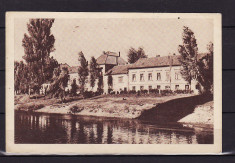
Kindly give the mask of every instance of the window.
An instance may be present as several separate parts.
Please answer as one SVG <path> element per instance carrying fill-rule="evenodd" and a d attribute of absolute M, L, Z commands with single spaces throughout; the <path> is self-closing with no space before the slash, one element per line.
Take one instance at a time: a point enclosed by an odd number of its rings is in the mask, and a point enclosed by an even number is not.
<path fill-rule="evenodd" d="M 119 77 L 118 78 L 119 83 L 122 83 L 123 81 L 123 76 Z"/>
<path fill-rule="evenodd" d="M 144 74 L 140 74 L 140 81 L 144 81 Z"/>
<path fill-rule="evenodd" d="M 168 70 L 166 73 L 166 80 L 169 81 L 170 79 L 170 72 Z"/>
<path fill-rule="evenodd" d="M 157 73 L 157 80 L 161 80 L 161 73 Z"/>
<path fill-rule="evenodd" d="M 180 73 L 179 72 L 175 72 L 175 79 L 178 80 L 180 79 Z"/>
<path fill-rule="evenodd" d="M 132 90 L 135 91 L 136 89 L 136 87 L 134 86 L 132 86 Z"/>
<path fill-rule="evenodd" d="M 157 89 L 160 90 L 161 86 L 159 85 L 157 85 Z"/>
<path fill-rule="evenodd" d="M 179 90 L 179 85 L 175 85 L 175 90 Z"/>
<path fill-rule="evenodd" d="M 200 88 L 199 84 L 197 84 L 196 83 L 195 88 L 199 90 Z"/>
<path fill-rule="evenodd" d="M 140 86 L 140 90 L 144 90 L 144 86 Z"/>
<path fill-rule="evenodd" d="M 189 85 L 185 85 L 185 90 L 189 90 Z"/>
<path fill-rule="evenodd" d="M 132 82 L 136 81 L 136 74 L 132 74 Z"/>
<path fill-rule="evenodd" d="M 151 81 L 152 79 L 152 73 L 149 73 L 148 76 L 148 80 Z"/>
<path fill-rule="evenodd" d="M 149 90 L 152 90 L 152 86 L 149 86 Z"/>

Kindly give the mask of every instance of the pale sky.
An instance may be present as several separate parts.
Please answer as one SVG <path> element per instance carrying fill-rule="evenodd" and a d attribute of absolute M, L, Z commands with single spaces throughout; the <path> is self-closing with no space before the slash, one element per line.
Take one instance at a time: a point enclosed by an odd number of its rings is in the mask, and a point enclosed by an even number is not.
<path fill-rule="evenodd" d="M 188 26 L 194 33 L 197 41 L 199 52 L 207 52 L 206 46 L 210 41 L 213 42 L 213 19 L 162 19 L 156 18 L 134 19 L 127 18 L 123 19 L 118 18 L 108 19 L 103 19 L 88 18 L 84 19 L 56 19 L 51 30 L 51 31 L 55 38 L 55 52 L 50 54 L 60 63 L 67 63 L 71 66 L 75 66 L 78 65 L 78 53 L 82 50 L 86 58 L 86 59 L 90 61 L 91 56 L 98 57 L 102 54 L 103 51 L 107 51 L 120 52 L 122 57 L 127 61 L 127 54 L 130 47 L 137 49 L 141 46 L 149 57 L 154 57 L 157 55 L 164 56 L 175 53 L 178 54 L 178 47 L 182 42 L 182 38 L 183 26 Z M 22 41 L 24 33 L 27 33 L 27 25 L 28 19 L 19 19 L 15 19 L 15 60 L 23 60 L 24 50 L 22 46 Z"/>

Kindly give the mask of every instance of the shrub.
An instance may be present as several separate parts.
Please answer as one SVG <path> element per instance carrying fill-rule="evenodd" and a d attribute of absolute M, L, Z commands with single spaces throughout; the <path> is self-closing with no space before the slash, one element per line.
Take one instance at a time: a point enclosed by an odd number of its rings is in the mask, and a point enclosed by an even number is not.
<path fill-rule="evenodd" d="M 136 94 L 137 93 L 136 90 L 131 90 L 127 93 L 132 94 Z"/>
<path fill-rule="evenodd" d="M 161 90 L 161 95 L 164 95 L 162 96 L 173 94 L 172 90 Z"/>
<path fill-rule="evenodd" d="M 91 98 L 93 96 L 93 92 L 91 91 L 86 91 L 83 93 L 83 97 L 86 98 Z"/>
<path fill-rule="evenodd" d="M 158 94 L 160 93 L 159 89 L 153 89 L 149 90 L 149 93 Z"/>
<path fill-rule="evenodd" d="M 141 94 L 147 94 L 148 92 L 148 90 L 141 90 Z"/>
<path fill-rule="evenodd" d="M 189 94 L 194 92 L 191 90 L 192 91 L 188 90 L 175 90 L 174 93 L 181 94 Z"/>

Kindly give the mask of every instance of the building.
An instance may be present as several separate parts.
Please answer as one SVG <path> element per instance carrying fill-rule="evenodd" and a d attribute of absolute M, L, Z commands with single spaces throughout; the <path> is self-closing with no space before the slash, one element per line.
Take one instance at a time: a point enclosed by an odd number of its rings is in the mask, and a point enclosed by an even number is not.
<path fill-rule="evenodd" d="M 116 66 L 122 65 L 126 65 L 127 63 L 124 59 L 120 57 L 120 51 L 118 54 L 114 52 L 108 52 L 110 51 L 106 52 L 97 58 L 96 61 L 98 65 L 99 70 L 101 73 L 103 77 L 103 88 L 104 90 L 108 90 L 107 77 L 104 76 L 105 73 L 111 69 Z M 78 77 L 78 66 L 72 66 L 70 67 L 66 62 L 65 64 L 61 64 L 60 67 L 65 67 L 68 69 L 69 73 L 69 77 L 68 86 L 66 89 L 67 91 L 71 90 L 71 85 L 74 79 L 76 80 L 76 84 L 80 85 L 79 84 Z M 88 91 L 97 91 L 98 87 L 98 79 L 96 80 L 95 87 L 93 88 L 90 87 L 89 78 L 91 76 L 88 76 L 87 81 L 88 81 L 85 86 L 85 90 Z"/>
<path fill-rule="evenodd" d="M 109 88 L 116 92 L 121 91 L 128 91 L 129 89 L 129 84 L 128 69 L 129 69 L 131 65 L 126 64 L 128 65 L 126 65 L 121 65 L 115 66 L 111 69 L 108 71 L 104 77 L 104 81 L 108 81 L 108 77 L 111 76 L 112 76 L 112 86 L 109 86 L 108 83 L 104 84 L 104 92 L 107 93 Z"/>
<path fill-rule="evenodd" d="M 192 80 L 191 85 L 186 81 L 182 77 L 180 72 L 181 66 L 179 60 L 180 55 L 174 55 L 161 57 L 160 56 L 149 58 L 140 58 L 136 63 L 127 65 L 119 65 L 115 66 L 111 69 L 105 74 L 106 78 L 110 75 L 113 77 L 113 84 L 112 88 L 115 92 L 125 90 L 129 91 L 133 90 L 137 91 L 142 90 L 149 90 L 153 89 L 164 90 L 187 90 L 191 89 L 194 93 L 198 93 L 196 80 Z M 198 59 L 202 58 L 206 54 L 199 54 Z M 107 92 L 107 88 L 103 91 Z"/>
<path fill-rule="evenodd" d="M 187 90 L 191 89 L 194 93 L 198 93 L 196 80 L 192 80 L 191 85 L 183 79 L 180 72 L 181 66 L 179 59 L 180 55 L 163 56 L 163 57 L 158 56 L 150 58 L 141 58 L 133 64 L 128 64 L 119 54 L 112 52 L 106 52 L 100 56 L 96 59 L 98 66 L 98 68 L 103 77 L 103 89 L 104 93 L 108 93 L 110 89 L 115 92 L 128 91 L 150 90 L 152 89 L 165 90 Z M 69 74 L 69 79 L 68 86 L 65 90 L 71 90 L 71 85 L 74 79 L 76 80 L 76 84 L 79 85 L 78 76 L 78 66 L 74 66 L 70 67 L 67 63 L 59 65 L 62 67 L 67 67 Z M 98 78 L 94 88 L 90 88 L 89 77 L 88 75 L 88 81 L 85 86 L 85 91 L 97 91 L 98 87 Z M 197 59 L 203 59 L 207 54 L 199 54 Z M 110 86 L 108 83 L 108 79 L 110 76 L 112 79 L 112 83 Z"/>
<path fill-rule="evenodd" d="M 157 57 L 151 58 L 142 58 L 140 59 L 129 68 L 129 89 L 132 90 L 149 90 L 153 89 L 166 90 L 188 90 L 190 89 L 190 85 L 183 79 L 180 73 L 180 68 L 181 66 L 177 56 L 172 56 Z M 193 90 L 195 90 L 196 81 L 192 81 L 191 88 Z"/>

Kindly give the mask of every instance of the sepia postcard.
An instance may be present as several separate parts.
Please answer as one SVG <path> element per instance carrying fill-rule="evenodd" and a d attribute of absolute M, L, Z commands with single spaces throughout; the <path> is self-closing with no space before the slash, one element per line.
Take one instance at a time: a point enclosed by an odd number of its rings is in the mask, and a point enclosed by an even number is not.
<path fill-rule="evenodd" d="M 222 45 L 221 14 L 165 13 L 72 13 L 50 12 L 6 12 L 6 151 L 10 154 L 64 154 L 69 155 L 78 154 L 82 155 L 105 154 L 137 155 L 168 154 L 220 154 L 222 150 Z"/>

